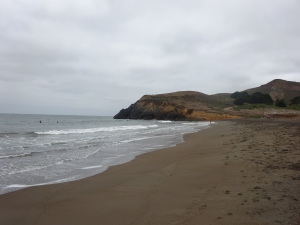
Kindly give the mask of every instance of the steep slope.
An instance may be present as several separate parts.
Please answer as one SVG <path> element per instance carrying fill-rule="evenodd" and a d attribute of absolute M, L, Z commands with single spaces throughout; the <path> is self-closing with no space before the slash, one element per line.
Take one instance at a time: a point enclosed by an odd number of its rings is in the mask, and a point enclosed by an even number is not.
<path fill-rule="evenodd" d="M 118 119 L 147 119 L 170 120 L 213 120 L 220 119 L 237 118 L 234 116 L 221 112 L 224 107 L 232 105 L 232 100 L 228 94 L 218 95 L 208 95 L 198 92 L 186 91 L 184 92 L 177 92 L 165 94 L 153 95 L 145 95 L 139 100 L 135 103 L 131 105 L 126 109 L 123 109 L 113 118 Z"/>
<path fill-rule="evenodd" d="M 231 93 L 226 93 L 211 95 L 207 95 L 201 92 L 189 91 L 183 91 L 181 92 L 177 92 L 165 94 L 151 95 L 146 95 L 127 108 L 122 110 L 113 117 L 116 119 L 146 119 L 169 120 L 213 120 L 234 118 L 243 117 L 262 116 L 266 113 L 266 109 L 260 110 L 235 110 L 232 97 L 230 97 Z M 297 96 L 300 96 L 300 83 L 276 79 L 264 85 L 254 88 L 246 90 L 249 94 L 256 92 L 258 92 L 270 94 L 273 100 L 280 99 L 285 99 L 287 102 L 291 99 Z"/>
<path fill-rule="evenodd" d="M 252 94 L 255 92 L 259 92 L 263 93 L 268 94 L 272 97 L 273 100 L 281 99 L 285 99 L 287 102 L 293 98 L 300 95 L 300 84 L 299 82 L 295 82 L 278 79 L 276 79 L 272 81 L 259 87 L 253 88 L 246 90 L 244 90 L 250 94 Z"/>

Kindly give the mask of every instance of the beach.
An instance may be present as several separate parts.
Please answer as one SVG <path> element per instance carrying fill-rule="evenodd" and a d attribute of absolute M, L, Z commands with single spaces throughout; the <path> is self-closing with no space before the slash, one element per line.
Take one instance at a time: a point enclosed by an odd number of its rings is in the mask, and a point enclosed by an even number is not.
<path fill-rule="evenodd" d="M 228 224 L 258 225 L 289 224 L 296 225 L 300 223 L 300 120 L 285 120 L 257 119 L 248 120 L 219 121 L 210 128 L 196 133 L 189 134 L 184 137 L 185 142 L 176 146 L 155 151 L 140 155 L 130 162 L 112 167 L 100 174 L 80 180 L 66 183 L 32 187 L 9 193 L 0 195 L 0 225 L 6 225 L 41 225 L 75 225 L 79 224 L 128 225 L 138 225 L 142 224 L 153 225 L 183 224 L 190 225 Z"/>

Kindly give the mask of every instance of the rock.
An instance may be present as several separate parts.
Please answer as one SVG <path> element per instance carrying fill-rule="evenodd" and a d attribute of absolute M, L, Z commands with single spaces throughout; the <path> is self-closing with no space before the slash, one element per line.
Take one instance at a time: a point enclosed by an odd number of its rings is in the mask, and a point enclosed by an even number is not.
<path fill-rule="evenodd" d="M 198 92 L 178 92 L 166 94 L 156 95 L 145 95 L 139 100 L 135 103 L 130 105 L 128 108 L 120 110 L 120 112 L 113 117 L 116 119 L 143 119 L 150 120 L 154 119 L 161 120 L 200 120 L 198 121 L 207 120 L 212 120 L 221 119 L 236 118 L 236 116 L 230 115 L 223 113 L 218 112 L 218 107 L 214 106 L 208 106 L 207 102 L 214 101 L 218 104 L 218 100 L 219 96 L 217 98 Z"/>
<path fill-rule="evenodd" d="M 213 120 L 217 120 L 239 118 L 261 118 L 263 115 L 272 118 L 300 118 L 300 113 L 296 110 L 292 110 L 282 112 L 278 110 L 274 113 L 274 109 L 271 105 L 269 110 L 264 107 L 256 109 L 241 109 L 234 105 L 230 93 L 225 93 L 209 95 L 200 92 L 188 91 L 170 93 L 155 95 L 146 95 L 133 104 L 131 104 L 128 108 L 120 110 L 120 112 L 113 117 L 116 119 L 145 119 L 150 120 L 154 119 L 161 120 Z M 251 93 L 258 92 L 270 94 L 274 100 L 279 98 L 283 98 L 287 101 L 296 96 L 300 96 L 300 83 L 276 79 L 266 84 L 259 87 L 246 90 L 244 91 Z"/>

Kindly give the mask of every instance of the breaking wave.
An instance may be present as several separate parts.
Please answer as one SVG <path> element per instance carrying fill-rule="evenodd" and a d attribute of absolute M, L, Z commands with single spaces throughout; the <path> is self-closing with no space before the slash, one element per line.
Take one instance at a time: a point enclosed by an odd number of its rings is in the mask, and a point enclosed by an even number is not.
<path fill-rule="evenodd" d="M 61 130 L 43 131 L 39 132 L 35 132 L 36 134 L 43 135 L 54 135 L 73 134 L 83 134 L 88 133 L 105 132 L 122 131 L 131 130 L 135 130 L 144 129 L 155 128 L 159 126 L 157 125 L 150 125 L 146 126 L 142 125 L 134 125 L 132 126 L 123 126 L 107 127 L 97 128 L 81 129 L 77 129 Z"/>
<path fill-rule="evenodd" d="M 31 153 L 26 153 L 16 154 L 8 155 L 0 156 L 0 159 L 14 158 L 25 157 L 32 156 L 33 154 L 33 152 L 29 152 Z"/>

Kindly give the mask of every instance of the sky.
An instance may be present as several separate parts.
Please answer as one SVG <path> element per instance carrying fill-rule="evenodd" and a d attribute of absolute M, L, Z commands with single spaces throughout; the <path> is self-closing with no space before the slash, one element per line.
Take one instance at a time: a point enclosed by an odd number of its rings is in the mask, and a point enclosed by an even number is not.
<path fill-rule="evenodd" d="M 0 0 L 0 113 L 17 113 L 114 116 L 121 108 L 126 108 L 145 94 L 157 94 L 188 90 L 202 92 L 207 94 L 230 93 L 260 86 L 274 79 L 282 79 L 300 82 L 300 0 L 294 0 L 130 0 Z"/>

